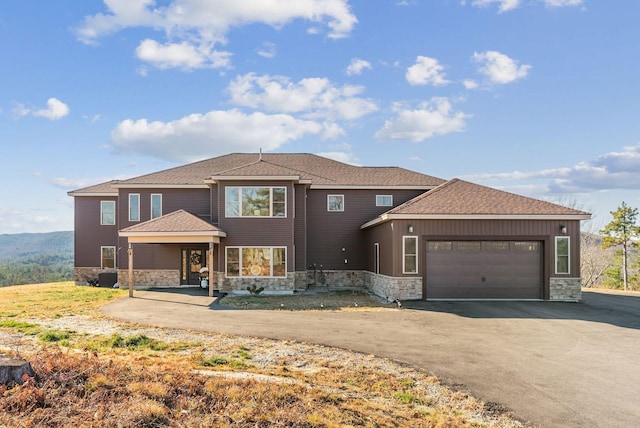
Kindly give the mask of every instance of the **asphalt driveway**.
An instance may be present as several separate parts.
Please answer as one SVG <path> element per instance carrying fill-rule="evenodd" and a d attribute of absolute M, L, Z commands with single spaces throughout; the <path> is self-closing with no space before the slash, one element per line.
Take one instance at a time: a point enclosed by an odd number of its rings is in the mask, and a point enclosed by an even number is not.
<path fill-rule="evenodd" d="M 213 300 L 198 291 L 180 293 L 161 291 L 137 291 L 134 298 L 124 298 L 106 305 L 101 311 L 109 317 L 150 325 L 302 341 L 328 345 L 386 357 L 422 368 L 446 381 L 462 385 L 482 400 L 500 403 L 512 411 L 515 416 L 543 427 L 630 427 L 640 425 L 640 296 L 585 291 L 582 303 L 524 302 L 406 302 L 402 310 L 364 311 L 316 311 L 308 312 L 229 310 L 217 310 Z"/>

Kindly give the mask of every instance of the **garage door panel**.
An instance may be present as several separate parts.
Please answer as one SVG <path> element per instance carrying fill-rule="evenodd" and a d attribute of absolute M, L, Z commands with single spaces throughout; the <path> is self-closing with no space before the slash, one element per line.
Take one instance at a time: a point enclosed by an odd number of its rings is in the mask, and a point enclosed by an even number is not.
<path fill-rule="evenodd" d="M 541 254 L 542 248 L 541 242 L 507 241 L 482 241 L 480 246 L 480 241 L 454 241 L 448 246 L 446 242 L 430 241 L 427 246 L 426 262 L 427 278 L 427 298 L 516 299 L 537 299 L 541 297 L 542 272 Z"/>

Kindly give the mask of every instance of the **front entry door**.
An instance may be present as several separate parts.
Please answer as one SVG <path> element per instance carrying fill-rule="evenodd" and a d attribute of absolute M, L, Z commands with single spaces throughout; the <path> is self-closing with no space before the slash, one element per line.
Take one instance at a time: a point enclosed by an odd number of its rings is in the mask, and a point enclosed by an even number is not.
<path fill-rule="evenodd" d="M 200 285 L 200 270 L 207 265 L 208 251 L 209 250 L 193 248 L 183 248 L 182 251 L 181 276 L 181 285 Z"/>

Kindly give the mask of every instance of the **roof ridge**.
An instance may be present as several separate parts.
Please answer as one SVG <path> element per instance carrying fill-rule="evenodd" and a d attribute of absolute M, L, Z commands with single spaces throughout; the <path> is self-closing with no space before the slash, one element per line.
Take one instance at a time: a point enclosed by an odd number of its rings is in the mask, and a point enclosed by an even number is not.
<path fill-rule="evenodd" d="M 410 206 L 435 193 L 437 193 L 443 189 L 461 180 L 457 178 L 453 178 L 423 193 L 388 211 L 387 210 L 387 214 L 389 214 L 399 210 Z"/>
<path fill-rule="evenodd" d="M 269 161 L 263 159 L 260 161 L 268 163 L 293 171 L 321 178 L 332 181 L 336 181 L 334 179 L 316 174 L 308 171 L 298 169 L 283 165 L 280 164 L 275 162 Z M 325 158 L 323 159 L 327 159 L 329 158 Z"/>

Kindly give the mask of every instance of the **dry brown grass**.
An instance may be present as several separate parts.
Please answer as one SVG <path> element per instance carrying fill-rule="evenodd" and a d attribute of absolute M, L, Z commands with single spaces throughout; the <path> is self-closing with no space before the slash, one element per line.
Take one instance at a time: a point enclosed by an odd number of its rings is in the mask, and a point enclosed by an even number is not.
<path fill-rule="evenodd" d="M 228 296 L 223 298 L 219 303 L 223 306 L 228 306 L 247 309 L 274 310 L 348 310 L 379 308 L 394 308 L 398 305 L 394 303 L 386 303 L 375 297 L 360 291 L 352 291 L 345 290 L 341 291 L 320 291 L 316 292 L 281 296 L 264 295 L 248 296 Z"/>
<path fill-rule="evenodd" d="M 82 287 L 60 284 L 0 288 L 0 322 L 4 322 L 0 337 L 21 336 L 13 352 L 30 361 L 36 374 L 23 385 L 0 385 L 0 427 L 136 427 L 222 427 L 227 426 L 248 427 L 277 426 L 300 427 L 522 427 L 521 423 L 510 418 L 499 406 L 483 403 L 465 393 L 444 386 L 432 375 L 382 359 L 318 346 L 285 341 L 189 333 L 182 330 L 175 332 L 122 324 L 119 333 L 98 334 L 93 326 L 90 331 L 52 331 L 43 325 L 72 321 L 76 328 L 91 319 L 90 325 L 110 325 L 107 319 L 93 320 L 99 306 L 123 293 L 116 290 Z M 20 307 L 19 314 L 6 313 L 15 307 Z M 348 293 L 342 301 L 352 301 L 353 295 Z"/>

